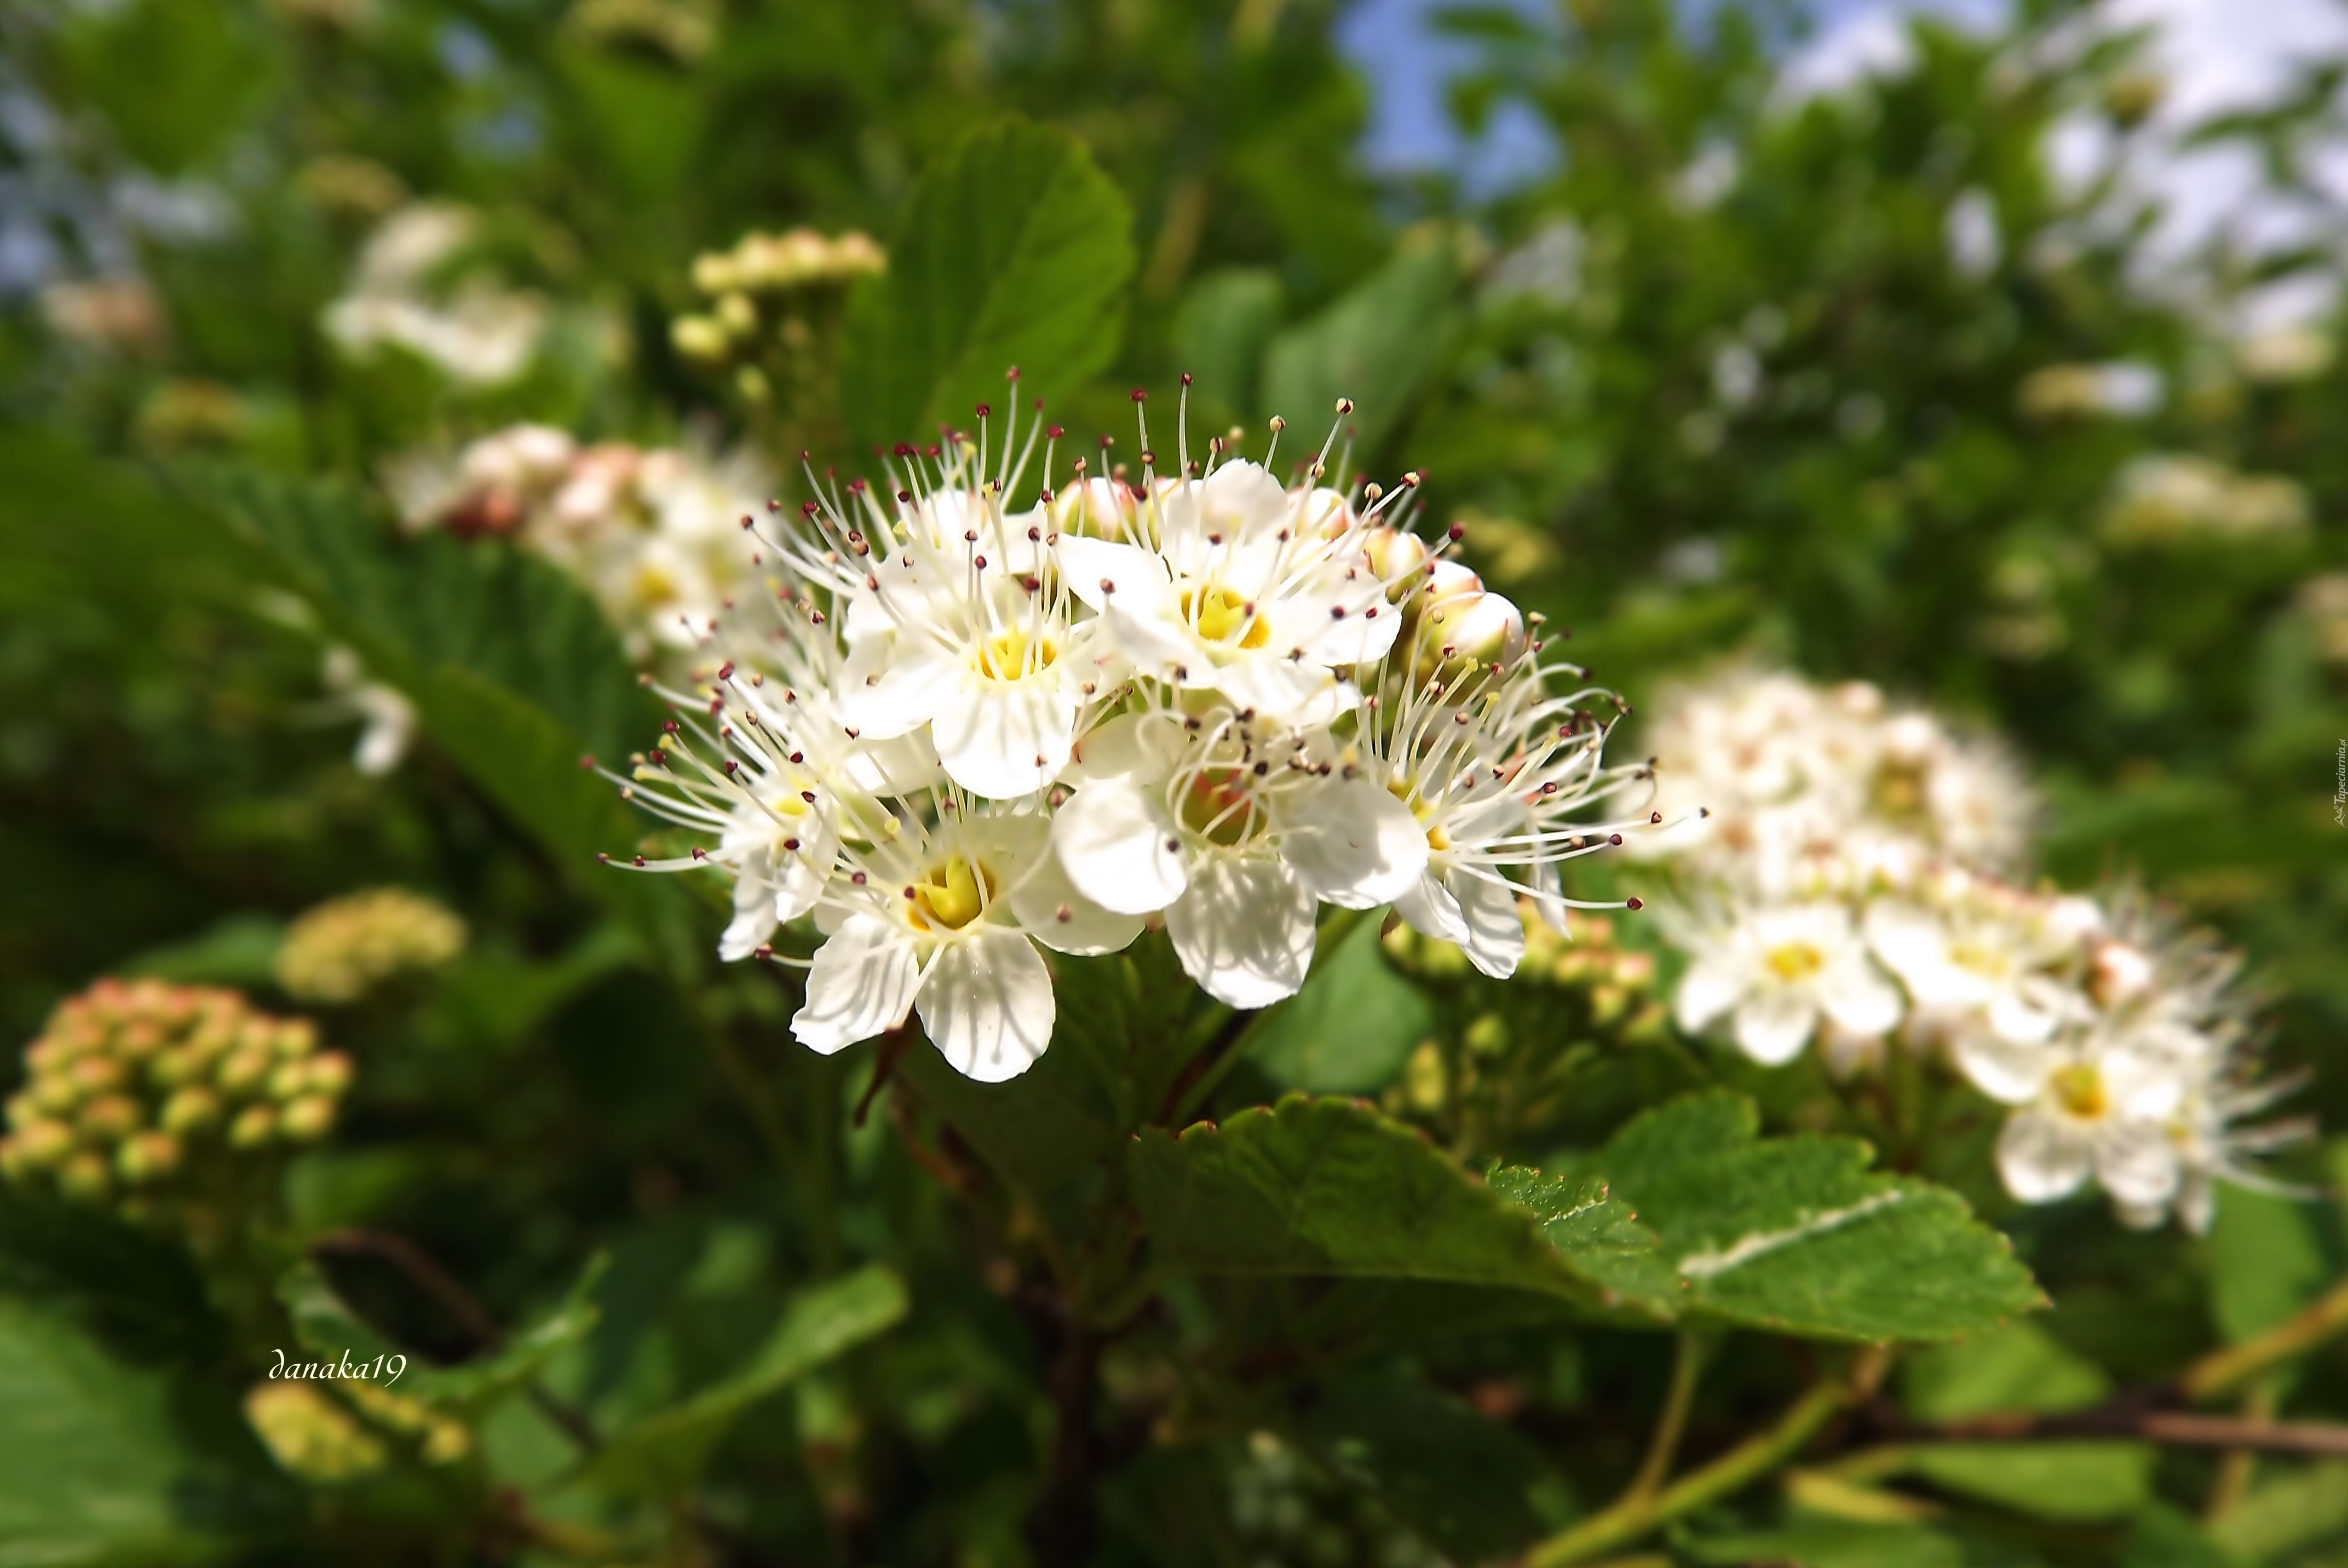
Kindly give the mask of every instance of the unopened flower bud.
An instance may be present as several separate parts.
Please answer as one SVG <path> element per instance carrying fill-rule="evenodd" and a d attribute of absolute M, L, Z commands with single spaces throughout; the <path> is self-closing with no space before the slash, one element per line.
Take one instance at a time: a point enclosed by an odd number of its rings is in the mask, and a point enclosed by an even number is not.
<path fill-rule="evenodd" d="M 671 324 L 670 334 L 672 345 L 679 354 L 688 359 L 710 362 L 723 361 L 728 351 L 728 343 L 724 325 L 713 316 L 689 315 L 675 319 Z"/>
<path fill-rule="evenodd" d="M 241 1047 L 221 1062 L 216 1074 L 216 1081 L 222 1091 L 234 1096 L 247 1095 L 259 1088 L 274 1067 L 274 1058 L 266 1048 Z"/>
<path fill-rule="evenodd" d="M 312 1092 L 338 1097 L 348 1086 L 354 1074 L 355 1065 L 347 1052 L 330 1050 L 318 1053 L 307 1062 L 306 1086 Z"/>
<path fill-rule="evenodd" d="M 97 1095 L 116 1088 L 121 1084 L 127 1075 L 122 1062 L 111 1056 L 85 1056 L 75 1061 L 66 1073 L 75 1089 L 84 1095 Z"/>
<path fill-rule="evenodd" d="M 750 298 L 738 292 L 725 293 L 718 299 L 716 308 L 716 319 L 726 333 L 737 339 L 747 339 L 757 333 L 759 324 L 757 313 Z"/>
<path fill-rule="evenodd" d="M 219 1123 L 222 1112 L 221 1102 L 213 1091 L 200 1086 L 190 1086 L 177 1091 L 165 1104 L 160 1122 L 165 1131 L 176 1134 L 184 1134 L 205 1130 Z"/>
<path fill-rule="evenodd" d="M 116 1158 L 117 1172 L 127 1184 L 139 1185 L 172 1173 L 180 1163 L 181 1147 L 178 1140 L 164 1132 L 151 1131 L 136 1134 L 119 1145 Z"/>
<path fill-rule="evenodd" d="M 57 1121 L 36 1120 L 17 1123 L 11 1143 L 27 1170 L 52 1170 L 68 1156 L 74 1146 L 74 1134 L 69 1127 Z"/>
<path fill-rule="evenodd" d="M 321 1137 L 331 1128 L 335 1115 L 335 1101 L 324 1095 L 307 1095 L 294 1100 L 284 1107 L 278 1124 L 283 1135 L 289 1140 L 307 1142 Z"/>
<path fill-rule="evenodd" d="M 59 1170 L 57 1178 L 60 1190 L 68 1197 L 77 1201 L 93 1202 L 103 1200 L 112 1186 L 107 1161 L 96 1152 L 85 1150 L 73 1155 Z"/>
<path fill-rule="evenodd" d="M 1382 528 L 1369 529 L 1363 544 L 1373 571 L 1386 586 L 1388 602 L 1398 603 L 1417 590 L 1425 572 L 1426 551 L 1425 544 L 1415 534 Z"/>
<path fill-rule="evenodd" d="M 108 1093 L 83 1105 L 78 1114 L 77 1124 L 82 1139 L 92 1143 L 113 1143 L 126 1137 L 138 1129 L 141 1120 L 140 1109 L 137 1102 L 125 1095 Z"/>
<path fill-rule="evenodd" d="M 228 1142 L 236 1149 L 255 1149 L 266 1144 L 275 1133 L 278 1120 L 276 1111 L 271 1105 L 256 1103 L 241 1111 L 229 1128 Z"/>

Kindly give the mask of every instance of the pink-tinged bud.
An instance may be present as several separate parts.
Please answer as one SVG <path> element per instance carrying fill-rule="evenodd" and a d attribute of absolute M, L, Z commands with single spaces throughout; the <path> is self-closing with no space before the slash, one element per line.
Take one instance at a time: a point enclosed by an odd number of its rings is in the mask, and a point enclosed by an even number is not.
<path fill-rule="evenodd" d="M 239 1113 L 230 1127 L 228 1140 L 232 1146 L 240 1149 L 255 1149 L 266 1144 L 276 1132 L 278 1118 L 276 1111 L 267 1104 L 253 1104 Z"/>
<path fill-rule="evenodd" d="M 82 1057 L 73 1063 L 67 1075 L 77 1091 L 82 1095 L 94 1095 L 114 1089 L 122 1083 L 126 1076 L 125 1069 L 118 1060 L 109 1057 Z"/>
<path fill-rule="evenodd" d="M 139 1185 L 167 1176 L 179 1168 L 182 1152 L 178 1140 L 161 1132 L 146 1132 L 136 1135 L 122 1143 L 116 1155 L 116 1172 L 127 1184 Z"/>
<path fill-rule="evenodd" d="M 18 1124 L 10 1141 L 15 1155 L 29 1171 L 54 1169 L 68 1156 L 74 1146 L 75 1141 L 72 1130 L 62 1122 L 46 1120 L 37 1120 Z"/>
<path fill-rule="evenodd" d="M 242 1096 L 257 1091 L 275 1066 L 274 1058 L 266 1048 L 243 1047 L 239 1049 L 221 1063 L 216 1074 L 216 1081 L 221 1089 L 231 1095 Z"/>
<path fill-rule="evenodd" d="M 136 1102 L 124 1095 L 110 1094 L 93 1101 L 82 1107 L 77 1120 L 80 1132 L 84 1142 L 98 1143 L 117 1143 L 139 1129 L 141 1120 L 140 1109 Z"/>
<path fill-rule="evenodd" d="M 307 1064 L 307 1084 L 310 1091 L 331 1096 L 339 1095 L 347 1088 L 354 1075 L 354 1061 L 345 1051 L 331 1050 L 319 1053 Z"/>

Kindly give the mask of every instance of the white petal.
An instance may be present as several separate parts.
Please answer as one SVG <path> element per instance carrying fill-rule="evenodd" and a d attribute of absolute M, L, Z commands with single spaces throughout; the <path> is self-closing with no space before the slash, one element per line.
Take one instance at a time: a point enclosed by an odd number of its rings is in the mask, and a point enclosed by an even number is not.
<path fill-rule="evenodd" d="M 987 928 L 946 945 L 938 954 L 920 989 L 919 1006 L 924 1030 L 947 1061 L 965 1076 L 985 1082 L 1002 1081 L 1022 1073 L 1044 1052 L 1050 1040 L 1056 1010 L 1049 971 L 1025 935 L 1004 928 Z"/>
<path fill-rule="evenodd" d="M 1751 994 L 1736 1007 L 1733 1020 L 1733 1036 L 1739 1048 L 1751 1059 L 1766 1066 L 1781 1065 L 1798 1055 L 1817 1028 L 1819 1009 L 1815 999 L 1806 991 L 1773 988 Z"/>
<path fill-rule="evenodd" d="M 1285 866 L 1274 860 L 1215 856 L 1202 863 L 1186 892 L 1167 909 L 1167 929 L 1188 974 L 1209 994 L 1236 1009 L 1262 1009 L 1300 989 L 1314 953 L 1314 898 Z"/>
<path fill-rule="evenodd" d="M 2181 1163 L 2178 1148 L 2162 1123 L 2143 1122 L 2115 1122 L 2103 1126 L 2096 1141 L 2095 1162 L 2097 1180 L 2116 1202 L 2134 1208 L 2163 1208 L 2176 1196 L 2181 1179 Z"/>
<path fill-rule="evenodd" d="M 1883 964 L 1915 988 L 1921 980 L 1931 989 L 1946 969 L 1946 934 L 1939 917 L 1925 907 L 1901 900 L 1877 900 L 1866 912 L 1864 927 L 1867 940 Z M 1941 1005 L 1944 999 L 1919 991 L 1919 999 L 1930 1005 Z"/>
<path fill-rule="evenodd" d="M 1980 1026 L 1963 1028 L 1952 1041 L 1952 1052 L 1958 1066 L 1973 1086 L 1992 1098 L 2011 1104 L 2022 1104 L 2036 1097 L 2050 1073 L 2060 1064 L 2060 1056 L 2049 1047 L 2017 1045 Z"/>
<path fill-rule="evenodd" d="M 1220 671 L 1205 642 L 1182 623 L 1171 600 L 1162 593 L 1151 596 L 1128 592 L 1120 585 L 1100 618 L 1117 646 L 1138 668 L 1155 676 L 1176 680 L 1185 687 L 1213 686 Z"/>
<path fill-rule="evenodd" d="M 902 634 L 897 637 L 875 639 L 852 651 L 839 676 L 837 709 L 841 724 L 866 739 L 880 740 L 905 735 L 930 721 L 933 713 L 960 685 L 956 665 L 929 647 L 910 645 Z"/>
<path fill-rule="evenodd" d="M 920 979 L 917 958 L 909 933 L 868 914 L 850 915 L 817 952 L 808 974 L 806 1003 L 792 1019 L 792 1033 L 802 1043 L 825 1055 L 901 1024 L 910 1011 Z"/>
<path fill-rule="evenodd" d="M 2002 991 L 1991 999 L 1986 1020 L 1992 1031 L 2015 1045 L 2035 1045 L 2050 1040 L 2059 1021 L 2054 1013 L 2034 1006 L 2015 991 Z"/>
<path fill-rule="evenodd" d="M 1237 710 L 1253 709 L 1261 714 L 1302 724 L 1329 722 L 1338 705 L 1333 701 L 1340 688 L 1332 671 L 1323 666 L 1266 653 L 1242 659 L 1220 670 L 1216 685 Z"/>
<path fill-rule="evenodd" d="M 932 721 L 932 735 L 944 769 L 956 784 L 987 799 L 1014 799 L 1032 794 L 1054 779 L 1070 761 L 1076 704 L 1046 683 L 1031 678 L 1013 683 L 981 680 L 964 682 L 954 699 L 941 705 Z"/>
<path fill-rule="evenodd" d="M 1410 811 L 1389 792 L 1362 777 L 1348 781 L 1332 778 L 1302 788 L 1283 806 L 1279 854 L 1314 896 L 1339 907 L 1365 909 L 1393 901 L 1414 886 L 1426 871 L 1428 856 L 1427 838 Z"/>
<path fill-rule="evenodd" d="M 1412 928 L 1425 936 L 1465 948 L 1472 934 L 1457 901 L 1431 870 L 1423 874 L 1416 885 L 1394 899 L 1394 909 Z"/>
<path fill-rule="evenodd" d="M 1893 1028 L 1900 1020 L 1904 1008 L 1900 991 L 1860 950 L 1848 948 L 1819 978 L 1818 1000 L 1837 1026 L 1856 1035 L 1879 1035 Z"/>
<path fill-rule="evenodd" d="M 1996 1151 L 2000 1172 L 2008 1192 L 2021 1202 L 2036 1204 L 2060 1199 L 2077 1190 L 2085 1182 L 2093 1164 L 2093 1143 L 2084 1132 L 2060 1118 L 2035 1109 L 2024 1109 L 2010 1118 L 2001 1134 Z"/>
<path fill-rule="evenodd" d="M 1128 778 L 1109 778 L 1085 784 L 1062 808 L 1053 822 L 1052 845 L 1075 888 L 1106 909 L 1127 914 L 1147 914 L 1166 907 L 1182 895 L 1188 881 L 1179 837 L 1159 794 Z"/>
<path fill-rule="evenodd" d="M 1674 1018 L 1682 1031 L 1698 1033 L 1736 1005 L 1749 987 L 1737 968 L 1719 956 L 1699 958 L 1681 978 L 1674 998 Z"/>
<path fill-rule="evenodd" d="M 725 961 L 737 961 L 750 958 L 757 948 L 767 943 L 778 924 L 774 886 L 762 876 L 747 868 L 736 879 L 734 891 L 734 916 L 721 936 L 720 955 Z"/>
<path fill-rule="evenodd" d="M 1111 912 L 1082 894 L 1069 879 L 1057 856 L 1047 851 L 1023 873 L 1010 893 L 1012 910 L 1022 927 L 1038 941 L 1056 951 L 1078 955 L 1096 955 L 1122 950 L 1140 933 L 1146 921 L 1141 914 Z"/>
<path fill-rule="evenodd" d="M 1130 545 L 1082 536 L 1063 534 L 1054 550 L 1068 589 L 1097 613 L 1115 600 L 1132 604 L 1137 612 L 1149 613 L 1163 601 L 1170 583 L 1165 564 L 1153 553 Z"/>
<path fill-rule="evenodd" d="M 1510 978 L 1521 959 L 1527 940 L 1512 887 L 1494 878 L 1460 869 L 1451 872 L 1445 884 L 1455 896 L 1473 935 L 1464 948 L 1472 964 L 1481 972 L 1495 979 Z"/>

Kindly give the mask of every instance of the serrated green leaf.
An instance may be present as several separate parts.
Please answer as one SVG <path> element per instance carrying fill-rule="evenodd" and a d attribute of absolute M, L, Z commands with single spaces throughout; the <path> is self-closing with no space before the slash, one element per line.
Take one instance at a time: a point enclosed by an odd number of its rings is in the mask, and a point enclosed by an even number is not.
<path fill-rule="evenodd" d="M 1677 1554 L 1690 1563 L 1735 1568 L 1764 1563 L 1780 1568 L 1964 1568 L 1971 1563 L 1964 1542 L 1923 1524 L 1876 1524 L 1819 1520 L 1776 1530 L 1682 1536 L 1673 1541 Z"/>
<path fill-rule="evenodd" d="M 172 1499 L 190 1465 L 172 1432 L 170 1397 L 161 1377 L 119 1365 L 64 1321 L 0 1296 L 0 1568 L 71 1568 L 80 1564 L 187 1563 L 217 1554 L 223 1545 L 177 1517 Z"/>
<path fill-rule="evenodd" d="M 917 183 L 890 250 L 887 273 L 860 284 L 851 301 L 842 358 L 842 395 L 850 425 L 866 443 L 932 440 L 941 423 L 969 426 L 974 405 L 1062 398 L 1111 362 L 1123 331 L 1127 287 L 1135 266 L 1128 205 L 1078 141 L 1065 132 L 1012 119 L 972 132 Z M 1005 389 L 1004 373 L 1014 365 L 1022 372 L 1017 388 Z"/>
<path fill-rule="evenodd" d="M 1944 1339 L 1987 1329 L 2044 1305 L 2043 1296 L 2002 1235 L 1974 1220 L 1962 1198 L 1922 1181 L 1869 1173 L 1871 1152 L 1859 1141 L 1808 1135 L 1761 1140 L 1750 1102 L 1714 1091 L 1674 1101 L 1633 1119 L 1589 1163 L 1660 1240 L 1670 1267 L 1684 1283 L 1681 1308 L 1692 1316 L 1818 1337 L 1867 1341 Z"/>
<path fill-rule="evenodd" d="M 903 1286 L 891 1272 L 875 1265 L 818 1286 L 794 1299 L 769 1337 L 736 1371 L 674 1407 L 655 1413 L 612 1440 L 582 1469 L 576 1479 L 602 1491 L 631 1496 L 674 1496 L 689 1487 L 734 1421 L 747 1409 L 809 1371 L 895 1325 L 909 1306 Z"/>
<path fill-rule="evenodd" d="M 1504 1200 L 1410 1129 L 1356 1102 L 1292 1095 L 1274 1107 L 1246 1110 L 1220 1125 L 1200 1124 L 1177 1136 L 1145 1128 L 1128 1157 L 1132 1192 L 1160 1261 L 1200 1273 L 1407 1279 L 1521 1290 L 1554 1296 L 1596 1313 L 1614 1305 L 1606 1280 L 1579 1272 L 1576 1255 L 1548 1245 L 1524 1209 Z M 1605 1258 L 1612 1268 L 1616 1238 L 1609 1233 Z"/>
<path fill-rule="evenodd" d="M 1261 401 L 1264 408 L 1294 423 L 1315 444 L 1338 398 L 1352 397 L 1357 408 L 1348 420 L 1363 450 L 1373 450 L 1411 404 L 1446 351 L 1456 317 L 1457 268 L 1449 243 L 1437 241 L 1406 251 L 1319 314 L 1275 336 L 1264 354 Z"/>
<path fill-rule="evenodd" d="M 2225 1183 L 2219 1187 L 2216 1218 L 2209 1235 L 2208 1267 L 2213 1317 L 2228 1342 L 2240 1343 L 2281 1324 L 2313 1302 L 2348 1266 L 2327 1213 L 2316 1200 L 2264 1193 Z"/>

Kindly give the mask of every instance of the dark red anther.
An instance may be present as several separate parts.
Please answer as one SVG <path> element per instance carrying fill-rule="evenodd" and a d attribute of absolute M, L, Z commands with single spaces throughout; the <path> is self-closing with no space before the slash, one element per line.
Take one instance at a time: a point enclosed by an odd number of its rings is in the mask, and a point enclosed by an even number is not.
<path fill-rule="evenodd" d="M 810 519 L 814 518 L 820 511 L 820 506 L 817 500 L 811 498 L 803 502 L 800 508 L 803 516 Z"/>
<path fill-rule="evenodd" d="M 633 865 L 638 868 L 645 867 L 646 862 L 645 857 L 640 854 L 633 857 Z"/>
<path fill-rule="evenodd" d="M 730 661 L 722 664 L 717 673 L 717 679 L 722 682 L 730 681 L 735 671 L 735 666 Z"/>
<path fill-rule="evenodd" d="M 1065 429 L 1062 425 L 1054 425 L 1047 426 L 1045 433 L 1048 440 L 1056 440 L 1062 438 L 1065 434 Z"/>
<path fill-rule="evenodd" d="M 1014 365 L 1008 368 L 1005 374 L 1005 381 L 1011 383 L 1015 383 L 1021 378 L 1021 372 L 1019 366 Z"/>
<path fill-rule="evenodd" d="M 597 765 L 596 758 L 591 753 L 585 753 L 579 758 L 579 766 L 583 770 L 592 771 Z"/>
<path fill-rule="evenodd" d="M 983 403 L 975 405 L 975 413 L 977 417 L 983 420 L 991 416 L 991 410 L 990 405 Z"/>
<path fill-rule="evenodd" d="M 1610 845 L 1618 846 L 1622 845 L 1623 841 L 1622 836 L 1617 833 L 1610 835 L 1609 839 Z"/>
<path fill-rule="evenodd" d="M 1180 384 L 1187 387 L 1192 384 L 1192 376 L 1190 373 L 1185 372 L 1180 374 Z"/>
<path fill-rule="evenodd" d="M 1660 825 L 1663 820 L 1660 811 L 1651 812 L 1651 825 Z"/>
<path fill-rule="evenodd" d="M 1138 404 L 1146 401 L 1147 394 L 1145 390 L 1137 387 L 1130 394 L 1131 400 Z"/>

